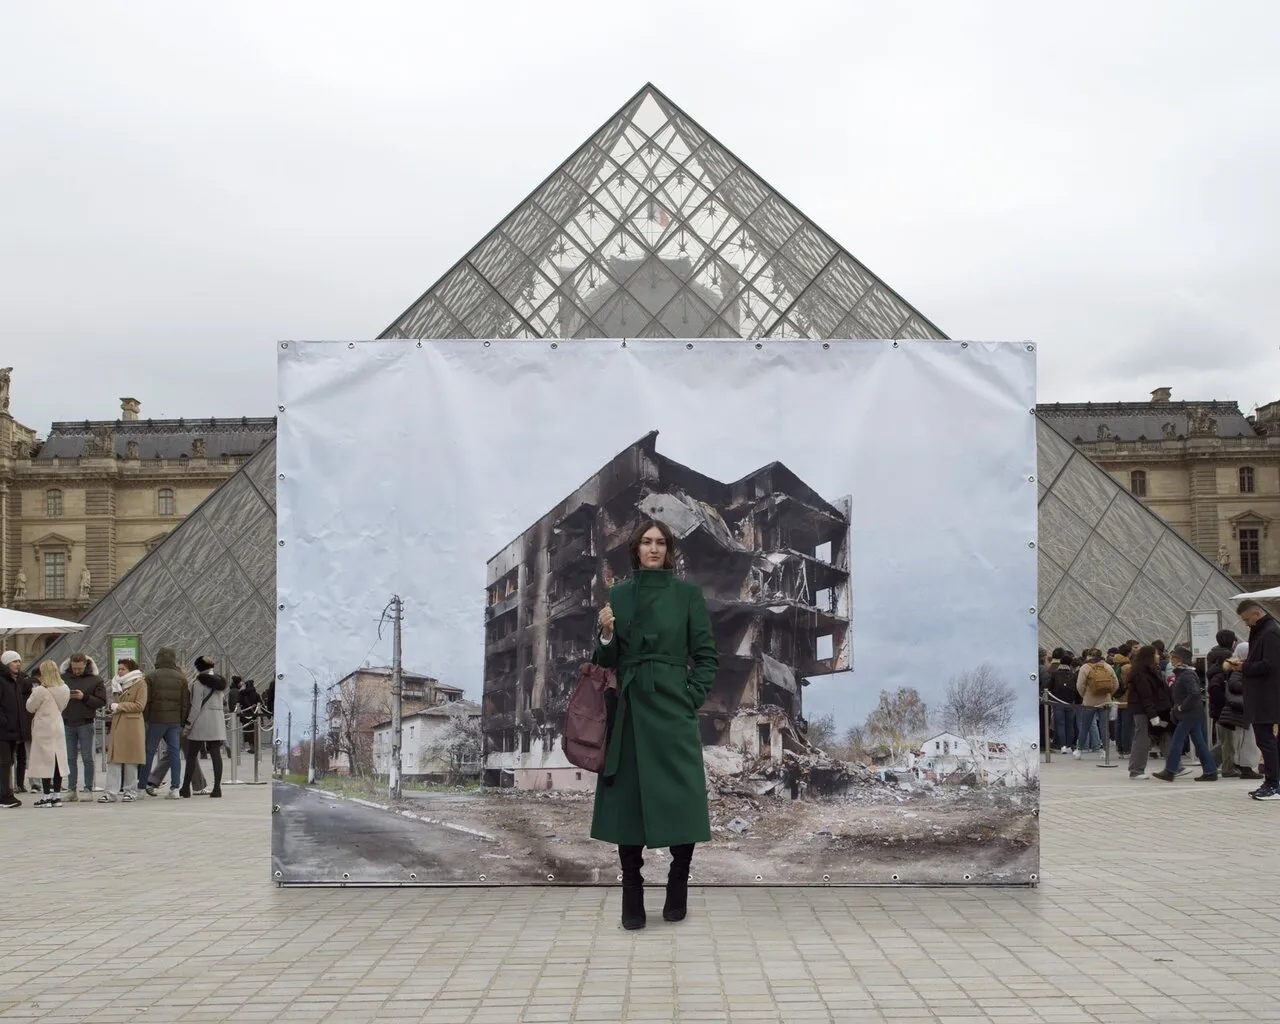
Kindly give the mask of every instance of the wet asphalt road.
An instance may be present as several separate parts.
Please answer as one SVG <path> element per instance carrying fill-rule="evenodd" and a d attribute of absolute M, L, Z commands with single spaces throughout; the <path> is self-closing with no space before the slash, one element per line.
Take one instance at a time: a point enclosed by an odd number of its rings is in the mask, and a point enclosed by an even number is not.
<path fill-rule="evenodd" d="M 272 872 L 281 872 L 278 882 L 380 883 L 393 882 L 413 883 L 409 874 L 416 873 L 418 882 L 475 882 L 482 842 L 473 837 L 329 796 L 320 791 L 277 781 L 273 783 Z"/>

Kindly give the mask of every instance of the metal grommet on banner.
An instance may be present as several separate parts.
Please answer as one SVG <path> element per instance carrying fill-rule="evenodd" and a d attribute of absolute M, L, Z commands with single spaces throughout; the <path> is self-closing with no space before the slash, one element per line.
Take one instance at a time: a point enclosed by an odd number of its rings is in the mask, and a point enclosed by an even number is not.
<path fill-rule="evenodd" d="M 487 340 L 486 339 L 483 343 L 483 347 L 487 348 L 491 346 L 491 341 Z"/>
<path fill-rule="evenodd" d="M 1038 882 L 1038 874 L 1032 872 L 1029 876 L 1029 880 L 1033 883 Z"/>
<path fill-rule="evenodd" d="M 353 342 L 349 342 L 348 347 L 350 349 L 354 349 L 355 347 L 355 343 Z"/>
<path fill-rule="evenodd" d="M 281 473 L 278 475 L 278 479 L 282 481 L 285 479 L 285 474 Z"/>
<path fill-rule="evenodd" d="M 763 348 L 763 344 L 759 342 L 758 341 L 755 345 L 756 350 L 762 350 Z"/>
<path fill-rule="evenodd" d="M 967 882 L 972 880 L 972 875 L 966 872 L 963 876 L 963 881 Z"/>
<path fill-rule="evenodd" d="M 762 875 L 757 874 L 755 877 L 755 881 L 760 883 L 763 879 L 762 880 Z"/>
<path fill-rule="evenodd" d="M 485 874 L 480 874 L 477 879 L 482 883 L 487 881 L 487 877 Z"/>
<path fill-rule="evenodd" d="M 1035 345 L 1030 343 L 1026 345 L 1026 351 L 1031 352 L 1035 352 Z"/>
<path fill-rule="evenodd" d="M 278 609 L 279 611 L 283 611 L 285 610 L 285 606 L 283 603 L 279 603 L 281 604 L 278 604 Z"/>
<path fill-rule="evenodd" d="M 686 348 L 687 350 L 691 350 L 695 347 L 694 346 L 692 342 L 688 342 L 687 344 L 686 342 Z"/>
<path fill-rule="evenodd" d="M 421 341 L 416 342 L 416 348 L 420 349 L 423 347 Z"/>
<path fill-rule="evenodd" d="M 623 874 L 618 874 L 617 876 L 617 880 L 618 882 L 622 882 L 623 878 Z"/>
<path fill-rule="evenodd" d="M 278 870 L 274 872 L 274 877 L 278 879 L 284 877 L 281 871 Z"/>
<path fill-rule="evenodd" d="M 900 881 L 900 877 L 898 873 L 891 874 L 891 881 L 896 882 Z"/>
<path fill-rule="evenodd" d="M 417 876 L 416 872 L 410 872 L 409 877 L 410 881 L 417 881 Z"/>
<path fill-rule="evenodd" d="M 1030 744 L 1030 750 L 1035 751 L 1039 749 L 1038 744 L 1034 742 Z M 1037 678 L 1033 676 L 1032 679 Z"/>
<path fill-rule="evenodd" d="M 346 872 L 344 872 L 341 877 L 344 881 L 350 879 L 350 874 Z"/>
<path fill-rule="evenodd" d="M 1029 549 L 1033 549 L 1037 546 L 1035 541 L 1032 541 L 1028 542 L 1028 547 Z"/>
<path fill-rule="evenodd" d="M 1030 483 L 1034 483 L 1036 479 L 1034 475 L 1030 475 L 1029 477 L 1028 475 L 1028 482 Z"/>
<path fill-rule="evenodd" d="M 278 408 L 278 412 L 282 412 L 281 413 L 285 411 L 285 407 L 283 405 L 279 405 Z"/>
<path fill-rule="evenodd" d="M 894 341 L 892 345 L 893 349 L 898 349 L 900 344 L 896 341 Z"/>
<path fill-rule="evenodd" d="M 555 875 L 550 873 L 546 877 L 547 882 L 555 882 Z"/>
<path fill-rule="evenodd" d="M 284 672 L 280 672 L 277 676 L 278 681 L 279 680 L 284 680 L 285 676 Z"/>
<path fill-rule="evenodd" d="M 968 342 L 961 342 L 960 347 L 963 349 L 967 349 L 969 344 Z"/>
<path fill-rule="evenodd" d="M 822 877 L 822 881 L 825 882 L 830 882 L 830 875 L 825 873 Z"/>
<path fill-rule="evenodd" d="M 1032 615 L 1036 614 L 1036 608 L 1034 607 L 1030 607 L 1028 613 Z"/>
<path fill-rule="evenodd" d="M 823 350 L 829 350 L 831 346 L 829 342 L 824 342 L 822 346 Z"/>
<path fill-rule="evenodd" d="M 282 539 L 278 541 L 278 546 L 281 547 L 285 546 L 285 541 Z"/>
<path fill-rule="evenodd" d="M 290 344 L 286 341 L 281 343 L 281 348 L 287 350 Z"/>
<path fill-rule="evenodd" d="M 553 351 L 554 350 L 558 348 L 558 343 L 556 342 L 551 342 L 550 347 Z"/>

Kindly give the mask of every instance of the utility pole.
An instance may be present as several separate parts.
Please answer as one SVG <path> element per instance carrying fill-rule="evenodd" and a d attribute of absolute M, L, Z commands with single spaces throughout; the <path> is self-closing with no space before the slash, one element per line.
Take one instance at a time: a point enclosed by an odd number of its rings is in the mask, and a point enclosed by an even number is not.
<path fill-rule="evenodd" d="M 318 711 L 318 682 L 313 679 L 313 695 L 312 708 L 311 737 L 308 754 L 308 765 L 307 780 L 309 786 L 315 783 L 315 745 L 317 741 L 318 729 L 317 715 Z"/>
<path fill-rule="evenodd" d="M 290 710 L 287 714 L 287 724 L 286 745 L 284 770 L 285 774 L 290 774 L 291 770 L 291 750 L 292 714 Z"/>
<path fill-rule="evenodd" d="M 393 611 L 392 713 L 391 730 L 392 749 L 389 770 L 389 795 L 392 800 L 399 800 L 402 791 L 400 775 L 402 739 L 402 633 L 401 629 L 403 608 L 403 600 L 397 595 L 393 595 L 391 603 Z"/>

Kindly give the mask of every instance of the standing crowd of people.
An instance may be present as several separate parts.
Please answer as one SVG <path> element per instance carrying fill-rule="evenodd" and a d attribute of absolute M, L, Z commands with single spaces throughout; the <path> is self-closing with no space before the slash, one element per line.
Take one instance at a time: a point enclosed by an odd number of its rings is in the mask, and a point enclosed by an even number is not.
<path fill-rule="evenodd" d="M 228 745 L 226 719 L 229 712 L 240 718 L 247 747 L 256 750 L 259 715 L 270 712 L 274 683 L 260 696 L 251 681 L 233 677 L 230 686 L 207 655 L 195 658 L 191 675 L 180 667 L 175 650 L 163 646 L 156 653 L 154 668 L 145 673 L 134 659 L 120 659 L 114 676 L 105 680 L 93 658 L 78 652 L 60 666 L 49 660 L 40 661 L 32 674 L 25 671 L 22 657 L 15 650 L 0 653 L 0 810 L 23 806 L 17 794 L 28 790 L 38 794 L 33 807 L 58 808 L 64 803 L 95 799 L 95 720 L 101 710 L 107 713 L 105 759 L 115 769 L 96 798 L 99 803 L 133 802 L 143 795 L 176 800 L 206 793 L 211 798 L 222 797 L 223 751 Z M 201 760 L 211 763 L 212 788 L 205 779 Z"/>
<path fill-rule="evenodd" d="M 1126 757 L 1131 780 L 1154 778 L 1171 783 L 1184 774 L 1182 759 L 1193 748 L 1201 768 L 1196 782 L 1211 782 L 1223 778 L 1255 779 L 1263 784 L 1249 794 L 1255 800 L 1280 800 L 1280 622 L 1256 601 L 1244 601 L 1236 612 L 1250 629 L 1249 639 L 1241 643 L 1231 629 L 1218 632 L 1215 645 L 1201 662 L 1188 646 L 1180 644 L 1168 651 L 1159 639 L 1145 645 L 1131 639 L 1104 653 L 1096 647 L 1076 655 L 1061 649 L 1041 653 L 1040 684 L 1043 702 L 1051 708 L 1050 722 L 1041 724 L 1042 742 L 1077 759 L 1102 748 L 1104 737 L 1114 742 L 1121 757 Z M 1151 757 L 1164 758 L 1164 767 L 1150 774 L 1147 769 Z"/>

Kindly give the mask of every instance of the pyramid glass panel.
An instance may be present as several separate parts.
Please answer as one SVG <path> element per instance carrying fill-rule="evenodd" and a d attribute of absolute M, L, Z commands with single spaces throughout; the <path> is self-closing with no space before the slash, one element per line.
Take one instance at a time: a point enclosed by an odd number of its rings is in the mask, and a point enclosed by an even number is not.
<path fill-rule="evenodd" d="M 97 659 L 105 658 L 108 635 L 115 633 L 140 633 L 145 667 L 151 667 L 158 647 L 173 646 L 185 668 L 202 652 L 216 659 L 222 672 L 256 679 L 263 687 L 274 678 L 275 578 L 275 443 L 273 438 L 170 532 L 168 536 L 129 571 L 80 618 L 90 627 L 82 633 L 61 638 L 48 650 L 48 656 L 60 661 L 76 650 L 85 650 Z"/>

